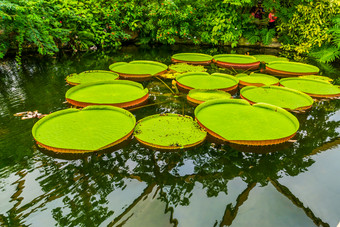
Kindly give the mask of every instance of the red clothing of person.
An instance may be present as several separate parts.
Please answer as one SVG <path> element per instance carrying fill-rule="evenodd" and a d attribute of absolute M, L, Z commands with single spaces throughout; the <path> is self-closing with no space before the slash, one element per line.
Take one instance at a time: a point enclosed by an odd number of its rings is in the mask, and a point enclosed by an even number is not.
<path fill-rule="evenodd" d="M 276 22 L 274 21 L 278 18 L 277 17 L 276 18 L 274 13 L 269 13 L 268 19 L 269 17 L 269 22 Z"/>

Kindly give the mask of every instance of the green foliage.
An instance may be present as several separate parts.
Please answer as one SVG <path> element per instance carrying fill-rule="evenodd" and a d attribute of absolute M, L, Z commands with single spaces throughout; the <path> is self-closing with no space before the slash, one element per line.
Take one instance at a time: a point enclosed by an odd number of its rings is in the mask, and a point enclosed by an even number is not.
<path fill-rule="evenodd" d="M 308 55 L 317 59 L 321 62 L 327 62 L 334 61 L 340 54 L 339 46 L 340 42 L 340 20 L 338 15 L 340 14 L 340 3 L 337 1 L 321 0 L 316 2 L 312 1 L 301 2 L 301 3 L 293 7 L 293 13 L 287 21 L 283 22 L 278 26 L 278 30 L 286 37 L 288 37 L 287 41 L 283 47 L 284 50 L 295 51 L 301 55 L 308 54 Z"/>
<path fill-rule="evenodd" d="M 265 12 L 263 20 L 259 21 L 250 16 L 250 10 L 257 2 L 250 0 L 200 0 L 196 1 L 182 0 L 166 0 L 158 1 L 135 0 L 129 1 L 75 0 L 4 0 L 0 2 L 0 59 L 4 56 L 8 48 L 17 49 L 17 58 L 19 60 L 23 47 L 33 48 L 43 55 L 51 55 L 55 53 L 61 48 L 70 48 L 76 51 L 80 51 L 99 48 L 113 48 L 128 42 L 135 42 L 139 44 L 158 43 L 168 44 L 183 43 L 237 46 L 241 37 L 245 37 L 252 44 L 259 42 L 269 44 L 275 36 L 275 30 L 266 28 L 268 22 L 267 15 L 272 9 L 276 9 L 277 27 L 280 37 L 280 41 L 284 44 L 284 50 L 293 50 L 300 54 L 305 54 L 311 51 L 316 46 L 320 47 L 331 43 L 339 48 L 340 44 L 339 2 L 332 0 L 321 0 L 316 2 L 308 0 L 278 0 L 274 1 L 264 0 L 263 5 Z M 335 57 L 329 57 L 330 61 Z"/>

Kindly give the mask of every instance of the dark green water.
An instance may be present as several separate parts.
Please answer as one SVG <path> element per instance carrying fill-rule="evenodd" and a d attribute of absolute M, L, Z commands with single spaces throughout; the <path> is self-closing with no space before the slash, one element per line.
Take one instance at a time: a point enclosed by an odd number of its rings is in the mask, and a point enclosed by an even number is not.
<path fill-rule="evenodd" d="M 103 53 L 99 52 L 72 55 L 62 54 L 56 58 L 24 56 L 21 68 L 17 68 L 13 59 L 7 59 L 0 63 L 0 226 L 146 226 L 316 226 L 336 226 L 340 221 L 340 182 L 339 178 L 340 166 L 340 100 L 324 101 L 316 103 L 308 113 L 297 115 L 301 125 L 296 137 L 297 142 L 268 154 L 248 153 L 239 151 L 226 145 L 219 146 L 206 142 L 200 148 L 179 152 L 160 152 L 145 148 L 133 140 L 122 148 L 113 152 L 70 160 L 64 159 L 69 157 L 54 157 L 39 150 L 35 144 L 30 130 L 37 119 L 21 120 L 12 114 L 28 110 L 38 110 L 43 114 L 67 108 L 64 95 L 70 87 L 65 82 L 66 75 L 92 69 L 108 69 L 109 65 L 116 61 L 129 61 L 139 59 L 157 60 L 170 65 L 170 55 L 180 52 L 201 52 L 211 54 L 230 53 L 228 49 L 188 47 L 184 46 L 168 47 L 164 46 L 152 48 L 125 47 L 121 50 Z M 187 104 L 183 97 L 175 98 L 171 96 L 169 90 L 158 81 L 154 80 L 142 84 L 151 90 L 151 103 L 170 101 L 162 104 L 143 108 L 133 112 L 138 120 L 149 115 L 159 113 L 183 113 L 192 116 L 194 108 Z M 238 53 L 265 54 L 278 54 L 273 50 L 236 49 Z M 340 71 L 333 72 L 322 69 L 324 74 L 336 78 Z M 210 67 L 209 72 L 216 71 L 217 67 Z"/>

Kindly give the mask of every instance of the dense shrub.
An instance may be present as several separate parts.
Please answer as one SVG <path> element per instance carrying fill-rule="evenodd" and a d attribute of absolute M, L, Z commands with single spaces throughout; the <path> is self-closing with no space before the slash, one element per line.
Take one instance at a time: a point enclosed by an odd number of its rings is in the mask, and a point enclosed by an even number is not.
<path fill-rule="evenodd" d="M 0 57 L 1 59 L 9 48 L 17 49 L 17 55 L 19 59 L 23 47 L 34 47 L 42 55 L 52 55 L 61 48 L 71 48 L 75 51 L 93 48 L 110 48 L 121 45 L 125 42 L 136 42 L 140 44 L 155 43 L 171 44 L 182 42 L 197 44 L 226 45 L 237 46 L 241 37 L 245 37 L 252 45 L 260 41 L 268 45 L 276 34 L 275 29 L 267 29 L 265 24 L 261 26 L 254 23 L 248 10 L 258 2 L 251 0 L 199 0 L 195 1 L 183 0 L 163 0 L 159 1 L 135 0 L 127 1 L 119 0 L 115 1 L 93 0 L 1 0 L 0 5 Z M 331 48 L 338 50 L 339 46 L 334 40 L 339 39 L 339 33 L 336 26 L 335 14 L 339 14 L 339 4 L 334 0 L 323 0 L 316 2 L 305 0 L 278 0 L 274 1 L 266 0 L 263 5 L 267 12 L 273 8 L 277 9 L 279 37 L 286 50 L 294 50 L 303 54 L 313 50 L 317 52 L 316 46 Z"/>

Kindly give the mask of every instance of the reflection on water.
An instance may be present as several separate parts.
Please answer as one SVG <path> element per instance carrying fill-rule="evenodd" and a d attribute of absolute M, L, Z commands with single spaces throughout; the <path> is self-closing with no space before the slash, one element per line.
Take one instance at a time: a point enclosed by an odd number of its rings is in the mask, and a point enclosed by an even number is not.
<path fill-rule="evenodd" d="M 213 48 L 200 49 L 196 47 L 177 46 L 173 47 L 141 48 L 129 47 L 117 51 L 88 53 L 71 56 L 62 54 L 56 58 L 40 58 L 28 56 L 19 69 L 11 58 L 0 64 L 0 226 L 48 226 L 52 225 L 67 226 L 218 226 L 241 226 L 245 225 L 258 226 L 310 226 L 314 224 L 321 226 L 336 225 L 339 221 L 338 206 L 340 199 L 337 192 L 340 187 L 337 174 L 340 170 L 338 163 L 340 152 L 339 138 L 340 128 L 340 100 L 317 102 L 309 112 L 297 115 L 301 126 L 295 138 L 297 142 L 276 148 L 276 152 L 267 153 L 260 149 L 255 152 L 241 152 L 239 147 L 233 147 L 206 142 L 200 147 L 182 152 L 162 152 L 151 150 L 142 146 L 133 140 L 123 146 L 104 152 L 83 157 L 70 157 L 56 156 L 37 149 L 30 131 L 36 119 L 22 121 L 13 116 L 14 113 L 29 110 L 38 110 L 43 114 L 66 108 L 64 95 L 69 88 L 64 79 L 66 75 L 91 69 L 107 69 L 112 62 L 140 59 L 156 60 L 169 64 L 171 54 L 179 52 L 201 52 L 211 54 L 225 53 L 229 50 Z M 137 120 L 149 115 L 159 113 L 178 113 L 193 116 L 194 107 L 186 103 L 185 96 L 176 97 L 157 79 L 142 84 L 150 89 L 150 106 L 134 110 Z M 239 54 L 253 50 L 238 49 Z M 211 72 L 217 69 L 212 66 L 207 70 Z M 331 78 L 337 76 L 330 73 Z"/>

